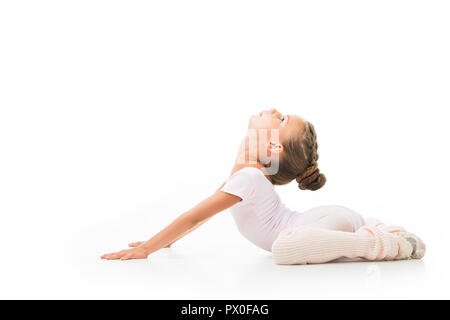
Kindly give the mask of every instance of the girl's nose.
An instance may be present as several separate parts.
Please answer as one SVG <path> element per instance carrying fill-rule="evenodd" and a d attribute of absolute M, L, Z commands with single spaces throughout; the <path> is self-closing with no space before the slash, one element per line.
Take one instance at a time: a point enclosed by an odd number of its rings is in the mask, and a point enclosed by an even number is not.
<path fill-rule="evenodd" d="M 269 113 L 274 115 L 277 116 L 281 116 L 281 112 L 280 114 L 276 109 L 272 108 L 274 109 L 270 109 L 269 112 Z"/>

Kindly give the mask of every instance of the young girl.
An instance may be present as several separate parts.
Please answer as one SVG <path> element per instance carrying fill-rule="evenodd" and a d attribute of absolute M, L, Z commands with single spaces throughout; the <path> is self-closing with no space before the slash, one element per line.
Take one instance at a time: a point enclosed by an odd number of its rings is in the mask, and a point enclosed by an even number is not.
<path fill-rule="evenodd" d="M 324 263 L 342 257 L 372 260 L 390 260 L 423 258 L 425 251 L 425 245 L 420 238 L 400 227 L 385 225 L 376 220 L 366 221 L 357 213 L 344 207 L 336 206 L 321 206 L 301 213 L 291 210 L 283 205 L 273 185 L 284 185 L 295 179 L 301 190 L 317 190 L 325 184 L 326 178 L 318 169 L 318 148 L 315 130 L 312 124 L 297 116 L 280 114 L 277 110 L 272 109 L 253 116 L 249 120 L 248 133 L 242 144 L 230 176 L 222 186 L 212 195 L 181 215 L 165 228 L 147 241 L 128 244 L 131 249 L 103 255 L 102 259 L 113 260 L 144 259 L 153 252 L 170 245 L 205 222 L 214 215 L 229 208 L 241 234 L 256 245 L 273 253 L 275 264 L 293 264 Z"/>

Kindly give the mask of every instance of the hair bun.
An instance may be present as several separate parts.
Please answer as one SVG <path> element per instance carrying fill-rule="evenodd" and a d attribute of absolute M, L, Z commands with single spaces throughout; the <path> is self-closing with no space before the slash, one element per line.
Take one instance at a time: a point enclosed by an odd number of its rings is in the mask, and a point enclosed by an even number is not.
<path fill-rule="evenodd" d="M 319 169 L 317 163 L 307 168 L 300 176 L 295 179 L 298 183 L 298 187 L 303 190 L 309 190 L 314 191 L 320 189 L 326 182 L 326 178 L 324 174 L 321 174 Z"/>

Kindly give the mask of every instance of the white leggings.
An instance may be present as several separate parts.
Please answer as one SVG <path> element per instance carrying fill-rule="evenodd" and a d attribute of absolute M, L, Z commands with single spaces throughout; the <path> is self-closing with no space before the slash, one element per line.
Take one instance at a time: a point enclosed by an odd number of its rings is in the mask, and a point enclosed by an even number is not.
<path fill-rule="evenodd" d="M 398 242 L 400 238 L 387 230 L 405 230 L 399 227 L 391 228 L 378 222 L 376 227 L 367 222 L 357 213 L 347 208 L 339 206 L 321 206 L 307 211 L 299 215 L 294 226 L 282 231 L 272 245 L 272 253 L 276 264 L 295 264 L 322 263 L 334 260 L 341 257 L 354 258 L 363 258 L 369 260 L 390 260 L 403 258 L 402 247 L 408 244 Z"/>
<path fill-rule="evenodd" d="M 354 232 L 366 223 L 363 217 L 358 213 L 346 207 L 342 206 L 330 205 L 322 206 L 315 207 L 304 212 L 300 213 L 295 217 L 295 221 L 293 223 L 294 226 L 301 226 L 314 223 L 319 223 L 319 225 L 324 223 L 328 225 L 328 229 L 344 231 L 350 232 Z M 324 220 L 322 219 L 328 216 L 333 216 L 332 222 Z"/>

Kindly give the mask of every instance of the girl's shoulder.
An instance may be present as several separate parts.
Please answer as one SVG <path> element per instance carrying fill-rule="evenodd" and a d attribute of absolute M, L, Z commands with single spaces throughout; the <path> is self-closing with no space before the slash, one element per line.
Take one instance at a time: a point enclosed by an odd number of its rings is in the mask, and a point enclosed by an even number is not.
<path fill-rule="evenodd" d="M 246 178 L 253 181 L 263 180 L 261 181 L 265 180 L 269 183 L 271 182 L 267 179 L 262 170 L 256 167 L 248 166 L 241 166 L 243 167 L 235 168 L 233 173 L 229 176 L 228 180 L 232 179 L 236 177 Z"/>
<path fill-rule="evenodd" d="M 265 176 L 263 172 L 259 169 L 255 167 L 246 166 L 248 167 L 243 167 L 236 170 L 229 176 L 224 185 L 220 190 L 237 196 L 244 200 L 252 199 L 254 197 L 261 194 L 265 194 L 274 188 L 271 183 Z"/>

